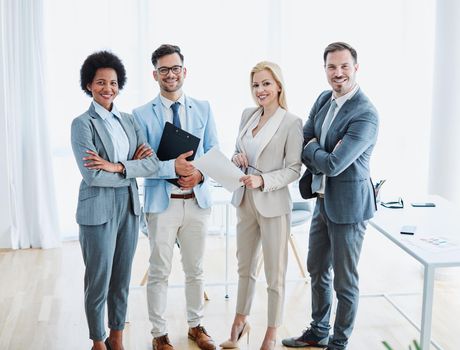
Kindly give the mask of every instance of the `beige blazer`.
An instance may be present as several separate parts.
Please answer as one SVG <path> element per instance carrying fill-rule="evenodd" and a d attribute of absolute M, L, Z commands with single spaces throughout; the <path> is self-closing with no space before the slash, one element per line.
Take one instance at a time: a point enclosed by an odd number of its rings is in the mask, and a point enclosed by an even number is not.
<path fill-rule="evenodd" d="M 255 158 L 256 162 L 254 166 L 262 172 L 259 175 L 263 176 L 264 184 L 263 188 L 255 189 L 253 195 L 256 207 L 260 214 L 265 217 L 274 217 L 289 214 L 292 208 L 292 203 L 287 185 L 299 178 L 301 166 L 301 156 L 303 141 L 302 123 L 301 119 L 285 110 L 280 107 L 271 118 L 274 118 L 270 129 L 267 133 L 266 138 L 262 141 Z M 247 108 L 243 112 L 237 140 L 235 153 L 246 153 L 242 142 L 242 138 L 253 121 L 259 113 L 255 113 L 261 108 Z M 241 204 L 246 188 L 241 187 L 233 193 L 232 203 L 236 208 Z"/>

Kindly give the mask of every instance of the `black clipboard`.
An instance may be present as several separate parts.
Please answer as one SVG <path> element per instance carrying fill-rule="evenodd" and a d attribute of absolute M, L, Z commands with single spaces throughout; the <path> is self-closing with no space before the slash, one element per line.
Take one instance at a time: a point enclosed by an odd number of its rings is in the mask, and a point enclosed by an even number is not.
<path fill-rule="evenodd" d="M 166 122 L 162 134 L 157 152 L 157 156 L 160 161 L 175 159 L 181 154 L 193 150 L 193 154 L 185 159 L 189 161 L 194 159 L 200 140 L 201 139 L 189 133 L 182 129 L 175 126 L 171 122 Z M 179 187 L 178 178 L 167 179 L 167 181 Z"/>

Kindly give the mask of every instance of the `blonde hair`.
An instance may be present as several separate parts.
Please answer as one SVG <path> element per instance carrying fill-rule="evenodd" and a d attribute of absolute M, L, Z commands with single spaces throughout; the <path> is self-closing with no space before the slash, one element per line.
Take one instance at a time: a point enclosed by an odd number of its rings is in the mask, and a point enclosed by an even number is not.
<path fill-rule="evenodd" d="M 287 104 L 285 92 L 283 76 L 282 75 L 281 68 L 275 63 L 267 61 L 263 61 L 256 64 L 252 69 L 250 73 L 250 85 L 252 92 L 252 88 L 253 78 L 254 74 L 265 70 L 269 71 L 280 88 L 280 92 L 278 98 L 278 103 L 283 109 L 287 110 Z M 257 105 L 259 105 L 255 96 L 253 92 L 252 93 L 253 98 Z"/>

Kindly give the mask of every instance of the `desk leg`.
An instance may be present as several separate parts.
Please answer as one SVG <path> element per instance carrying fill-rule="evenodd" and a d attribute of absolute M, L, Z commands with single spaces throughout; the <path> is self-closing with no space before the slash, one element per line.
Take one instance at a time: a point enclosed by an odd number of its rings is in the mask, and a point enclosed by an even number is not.
<path fill-rule="evenodd" d="M 230 204 L 226 204 L 225 207 L 225 298 L 227 299 L 229 298 L 228 291 L 228 265 L 229 245 L 229 229 L 230 223 L 229 225 L 230 215 Z"/>
<path fill-rule="evenodd" d="M 422 310 L 421 331 L 420 336 L 420 340 L 421 350 L 429 350 L 430 346 L 431 338 L 432 309 L 433 302 L 434 280 L 434 268 L 426 266 L 425 265 L 424 274 L 423 302 Z"/>

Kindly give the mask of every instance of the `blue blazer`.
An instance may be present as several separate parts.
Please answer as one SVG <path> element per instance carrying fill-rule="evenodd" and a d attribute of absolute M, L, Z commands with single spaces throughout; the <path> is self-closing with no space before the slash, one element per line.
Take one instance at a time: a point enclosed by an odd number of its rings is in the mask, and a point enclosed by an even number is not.
<path fill-rule="evenodd" d="M 311 174 L 324 174 L 326 178 L 326 184 L 324 196 L 324 205 L 326 213 L 332 222 L 340 224 L 348 224 L 360 222 L 372 218 L 376 208 L 373 186 L 370 177 L 369 161 L 377 139 L 378 131 L 378 115 L 376 109 L 360 88 L 353 97 L 344 103 L 330 127 L 326 137 L 324 149 L 320 146 L 319 142 L 313 142 L 304 147 L 302 155 L 302 160 Z M 317 99 L 304 126 L 304 146 L 313 138 L 320 139 L 322 125 L 330 105 L 331 91 L 325 91 Z M 334 151 L 334 149 L 339 140 L 343 141 Z M 311 176 L 306 189 L 311 191 L 308 187 L 311 183 Z"/>
<path fill-rule="evenodd" d="M 128 138 L 129 144 L 128 160 L 120 162 L 125 166 L 126 177 L 119 173 L 112 173 L 101 170 L 91 170 L 82 165 L 86 162 L 82 158 L 88 155 L 86 151 L 91 150 L 97 153 L 103 158 L 114 163 L 114 148 L 113 143 L 101 117 L 96 112 L 91 102 L 90 109 L 73 120 L 71 127 L 71 139 L 72 147 L 76 161 L 83 178 L 80 185 L 76 217 L 77 223 L 83 225 L 99 225 L 105 223 L 113 217 L 115 205 L 115 192 L 114 188 L 128 186 L 132 204 L 132 213 L 140 216 L 140 205 L 136 177 L 150 176 L 157 168 L 159 161 L 155 155 L 141 160 L 131 160 L 138 146 L 146 142 L 145 137 L 132 115 L 121 112 L 121 124 Z"/>
<path fill-rule="evenodd" d="M 208 101 L 201 101 L 185 96 L 186 122 L 188 132 L 200 138 L 200 142 L 195 155 L 197 159 L 213 147 L 218 145 L 217 134 L 214 118 Z M 167 161 L 160 161 L 159 169 L 153 177 L 146 177 L 144 183 L 144 212 L 153 213 L 160 213 L 166 210 L 169 205 L 170 195 L 175 186 L 165 180 L 177 177 L 175 170 L 175 159 Z M 144 105 L 133 110 L 133 114 L 147 138 L 147 141 L 151 146 L 155 152 L 157 152 L 166 120 L 166 118 L 163 112 L 163 108 L 159 95 L 156 98 Z M 205 181 L 195 186 L 193 190 L 195 194 L 198 204 L 202 208 L 209 208 L 212 204 L 212 200 L 208 180 L 205 176 Z"/>

